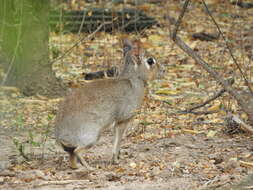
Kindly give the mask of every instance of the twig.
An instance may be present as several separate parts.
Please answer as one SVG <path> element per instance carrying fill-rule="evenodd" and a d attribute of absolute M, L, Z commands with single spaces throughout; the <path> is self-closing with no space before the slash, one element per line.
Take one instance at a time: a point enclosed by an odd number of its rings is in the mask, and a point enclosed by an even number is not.
<path fill-rule="evenodd" d="M 132 23 L 135 23 L 135 25 L 137 21 L 141 19 L 138 17 L 133 20 L 131 20 L 125 24 L 120 28 L 120 31 L 124 31 L 125 28 Z"/>
<path fill-rule="evenodd" d="M 39 187 L 51 185 L 62 185 L 73 184 L 73 183 L 75 184 L 79 182 L 88 182 L 85 180 L 64 180 L 62 181 L 48 181 L 42 182 L 38 184 L 35 184 L 34 187 Z"/>
<path fill-rule="evenodd" d="M 217 123 L 217 122 L 202 121 L 201 121 L 197 121 L 192 123 L 194 125 L 219 125 L 224 126 L 224 122 Z"/>
<path fill-rule="evenodd" d="M 216 99 L 222 95 L 223 95 L 224 91 L 225 93 L 226 91 L 227 90 L 223 89 L 221 90 L 213 96 L 204 102 L 200 104 L 194 106 L 185 110 L 181 111 L 181 113 L 195 113 L 191 111 L 193 111 L 193 110 L 203 107 Z"/>
<path fill-rule="evenodd" d="M 20 144 L 18 150 L 21 156 L 27 161 L 29 161 L 30 160 L 28 156 L 24 153 L 23 149 L 24 145 L 22 144 Z"/>
<path fill-rule="evenodd" d="M 227 48 L 229 51 L 229 53 L 232 59 L 242 76 L 252 96 L 253 96 L 253 92 L 250 86 L 249 82 L 247 78 L 244 74 L 242 70 L 234 56 L 231 48 L 229 47 L 228 42 L 226 38 L 220 28 L 218 24 L 214 18 L 209 10 L 207 4 L 206 6 L 205 0 L 202 0 L 204 6 L 208 14 L 217 28 L 225 43 Z"/>
<path fill-rule="evenodd" d="M 7 177 L 7 176 L 10 177 L 14 177 L 16 174 L 14 172 L 8 171 L 2 171 L 1 173 L 0 171 L 0 176 Z"/>
<path fill-rule="evenodd" d="M 177 33 L 179 29 L 179 27 L 186 11 L 189 3 L 190 1 L 191 0 L 186 0 L 183 6 L 183 8 L 181 12 L 175 25 L 175 26 L 174 30 L 172 34 L 172 39 L 175 40 Z"/>
<path fill-rule="evenodd" d="M 231 117 L 233 121 L 234 120 L 237 124 L 238 123 L 240 127 L 243 131 L 248 132 L 252 134 L 253 134 L 253 127 L 247 124 L 243 121 L 237 116 L 233 114 L 229 113 L 228 112 L 228 117 Z"/>
<path fill-rule="evenodd" d="M 100 25 L 99 26 L 93 33 L 92 33 L 86 37 L 84 37 L 80 39 L 71 47 L 60 56 L 51 61 L 50 64 L 52 64 L 61 59 L 65 56 L 70 53 L 72 49 L 81 44 L 82 42 L 91 38 L 99 31 L 100 31 L 103 26 L 107 24 L 110 24 L 108 23 L 104 23 Z"/>
<path fill-rule="evenodd" d="M 83 27 L 86 15 L 86 12 L 84 10 L 83 15 L 80 27 L 79 26 L 78 36 L 79 36 Z"/>
<path fill-rule="evenodd" d="M 211 185 L 220 180 L 220 176 L 217 175 L 217 176 L 210 180 L 208 180 L 204 185 L 203 183 L 203 187 L 206 187 Z"/>
<path fill-rule="evenodd" d="M 180 111 L 177 113 L 182 114 L 187 114 L 190 113 L 188 114 L 201 115 L 207 115 L 216 113 L 219 111 L 189 111 L 189 113 L 186 109 L 186 111 Z"/>
<path fill-rule="evenodd" d="M 193 110 L 203 107 L 216 99 L 223 95 L 226 91 L 224 88 L 222 89 L 217 93 L 208 99 L 204 102 L 200 104 L 194 106 L 185 110 L 179 112 L 182 113 L 191 113 L 196 114 L 196 112 L 192 112 Z M 234 83 L 234 79 L 233 78 L 231 79 L 226 80 L 232 85 Z M 210 114 L 208 111 L 207 114 Z M 197 113 L 199 113 L 198 111 Z"/>

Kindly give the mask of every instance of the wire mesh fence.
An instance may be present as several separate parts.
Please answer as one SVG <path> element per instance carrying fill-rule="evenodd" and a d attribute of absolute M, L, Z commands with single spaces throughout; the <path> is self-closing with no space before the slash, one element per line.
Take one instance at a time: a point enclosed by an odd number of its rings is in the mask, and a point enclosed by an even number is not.
<path fill-rule="evenodd" d="M 80 79 L 84 78 L 84 73 L 107 69 L 109 69 L 108 74 L 113 73 L 115 68 L 120 67 L 121 59 L 122 56 L 120 40 L 122 36 L 129 35 L 138 37 L 147 35 L 146 29 L 155 28 L 158 24 L 157 18 L 161 18 L 163 16 L 153 14 L 152 10 L 157 6 L 163 6 L 162 1 L 153 1 L 149 0 L 143 1 L 62 1 L 64 0 L 52 3 L 52 9 L 50 13 L 50 44 L 51 60 L 55 62 L 54 67 L 57 72 L 62 69 L 66 71 L 60 74 L 63 79 L 65 75 L 67 80 Z"/>

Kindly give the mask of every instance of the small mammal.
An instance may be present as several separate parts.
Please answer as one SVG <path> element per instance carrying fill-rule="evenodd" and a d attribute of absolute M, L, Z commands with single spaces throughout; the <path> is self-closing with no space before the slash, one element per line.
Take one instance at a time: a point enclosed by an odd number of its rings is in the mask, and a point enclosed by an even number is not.
<path fill-rule="evenodd" d="M 55 136 L 57 141 L 69 155 L 71 169 L 78 168 L 78 161 L 89 170 L 91 168 L 81 155 L 84 151 L 93 146 L 98 140 L 104 129 L 112 125 L 114 126 L 113 156 L 112 159 L 113 163 L 118 163 L 120 143 L 124 132 L 128 124 L 135 115 L 137 110 L 141 107 L 146 91 L 147 85 L 147 81 L 157 78 L 160 75 L 161 67 L 152 57 L 146 57 L 145 52 L 138 40 L 132 41 L 128 39 L 123 39 L 123 48 L 124 62 L 123 69 L 118 78 L 96 80 L 86 84 L 80 88 L 71 92 L 60 105 L 56 118 Z"/>

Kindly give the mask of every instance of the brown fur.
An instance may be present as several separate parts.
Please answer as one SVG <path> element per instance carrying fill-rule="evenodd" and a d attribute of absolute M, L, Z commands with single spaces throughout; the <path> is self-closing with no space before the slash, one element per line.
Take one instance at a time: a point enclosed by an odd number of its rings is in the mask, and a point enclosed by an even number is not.
<path fill-rule="evenodd" d="M 118 78 L 110 79 L 103 79 L 88 83 L 78 89 L 74 89 L 65 99 L 61 104 L 56 119 L 56 127 L 55 132 L 57 141 L 63 146 L 64 150 L 68 152 L 70 156 L 70 166 L 73 168 L 77 168 L 77 160 L 79 160 L 81 164 L 87 168 L 90 168 L 81 155 L 85 150 L 93 146 L 98 141 L 103 129 L 104 129 L 111 125 L 114 125 L 113 162 L 118 162 L 120 141 L 127 126 L 140 108 L 143 102 L 147 89 L 146 81 L 156 78 L 160 70 L 159 64 L 155 64 L 147 65 L 144 49 L 141 48 L 141 43 L 137 41 L 132 42 L 127 39 L 124 43 L 124 50 L 125 60 L 124 67 Z"/>

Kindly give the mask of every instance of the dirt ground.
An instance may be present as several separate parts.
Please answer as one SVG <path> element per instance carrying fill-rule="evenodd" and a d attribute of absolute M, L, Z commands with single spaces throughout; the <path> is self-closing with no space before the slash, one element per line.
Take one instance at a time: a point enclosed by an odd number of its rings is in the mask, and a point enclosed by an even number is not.
<path fill-rule="evenodd" d="M 122 143 L 120 161 L 119 165 L 112 165 L 110 162 L 111 157 L 112 139 L 112 133 L 108 130 L 104 134 L 97 145 L 89 150 L 84 156 L 94 170 L 88 171 L 84 168 L 73 170 L 69 168 L 68 157 L 54 141 L 52 136 L 46 145 L 54 147 L 53 152 L 44 152 L 44 158 L 41 157 L 41 150 L 37 152 L 33 150 L 30 161 L 21 160 L 17 161 L 17 152 L 7 158 L 10 162 L 9 168 L 1 171 L 0 176 L 0 189 L 15 189 L 19 190 L 26 189 L 67 189 L 95 189 L 114 190 L 118 189 L 127 190 L 143 189 L 171 190 L 205 189 L 216 188 L 235 184 L 253 170 L 246 167 L 238 161 L 238 158 L 242 159 L 252 154 L 253 146 L 252 141 L 252 137 L 242 136 L 231 137 L 222 135 L 223 136 L 209 138 L 204 134 L 179 134 L 174 136 L 150 140 L 138 140 L 137 136 L 131 137 L 125 137 Z M 10 144 L 10 140 L 8 145 L 1 144 L 1 150 L 5 150 Z M 5 132 L 1 137 L 7 137 Z M 1 154 L 1 157 L 5 155 Z"/>

